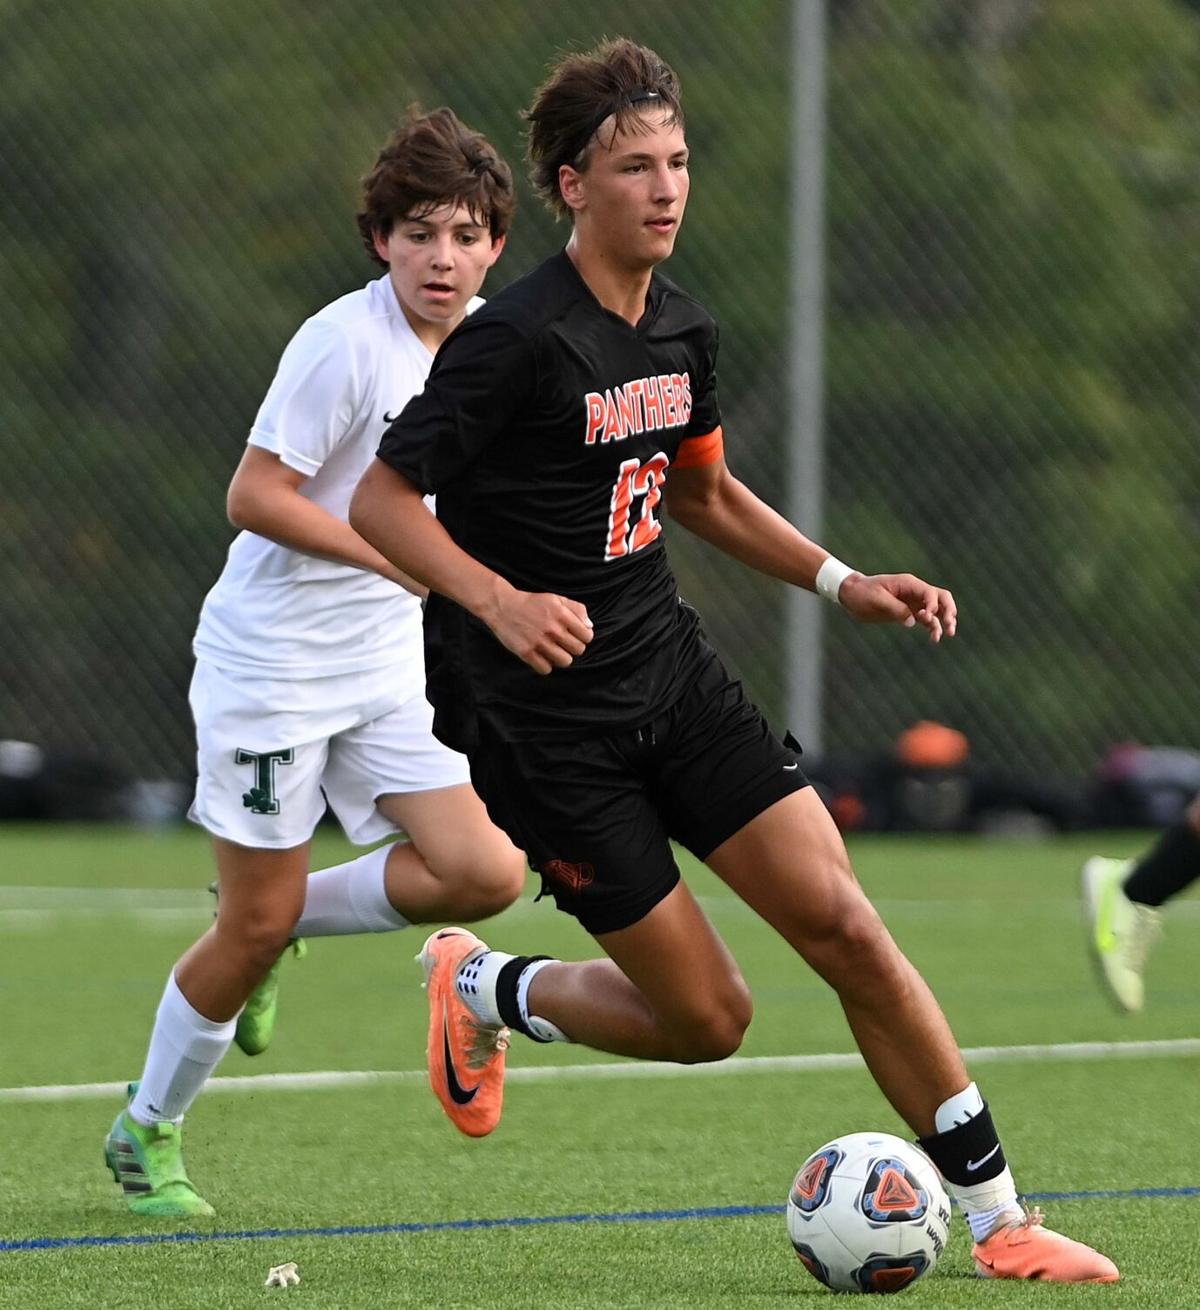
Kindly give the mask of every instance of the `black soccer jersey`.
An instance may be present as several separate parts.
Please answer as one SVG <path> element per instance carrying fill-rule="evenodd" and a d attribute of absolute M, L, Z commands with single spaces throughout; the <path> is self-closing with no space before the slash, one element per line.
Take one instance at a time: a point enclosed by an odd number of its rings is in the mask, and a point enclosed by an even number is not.
<path fill-rule="evenodd" d="M 652 277 L 646 312 L 636 327 L 601 306 L 564 252 L 505 289 L 462 323 L 439 350 L 424 392 L 412 400 L 384 435 L 378 455 L 425 493 L 436 493 L 438 517 L 459 546 L 521 590 L 556 593 L 584 603 L 595 628 L 592 642 L 571 666 L 542 678 L 498 642 L 485 625 L 444 597 L 430 596 L 425 615 L 427 677 L 438 737 L 457 749 L 468 749 L 476 717 L 483 715 L 505 737 L 613 731 L 645 723 L 675 701 L 685 688 L 700 641 L 694 613 L 680 602 L 661 536 L 660 501 L 669 470 L 719 459 L 722 443 L 716 381 L 717 326 L 701 306 L 657 273 Z"/>

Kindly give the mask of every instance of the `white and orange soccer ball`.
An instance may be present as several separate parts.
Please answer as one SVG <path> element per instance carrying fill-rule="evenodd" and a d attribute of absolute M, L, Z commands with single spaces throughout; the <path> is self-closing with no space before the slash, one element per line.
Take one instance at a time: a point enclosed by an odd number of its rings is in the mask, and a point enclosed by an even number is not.
<path fill-rule="evenodd" d="M 944 1253 L 952 1211 L 935 1166 L 920 1148 L 889 1133 L 858 1132 L 839 1137 L 816 1150 L 798 1171 L 787 1202 L 787 1225 L 795 1252 L 812 1276 L 836 1291 L 885 1293 L 900 1291 L 928 1273 Z"/>

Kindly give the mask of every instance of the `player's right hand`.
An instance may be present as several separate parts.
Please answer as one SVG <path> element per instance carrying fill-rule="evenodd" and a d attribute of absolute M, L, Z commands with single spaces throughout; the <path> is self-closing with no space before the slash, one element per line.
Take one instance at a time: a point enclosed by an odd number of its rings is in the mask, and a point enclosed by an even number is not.
<path fill-rule="evenodd" d="M 501 643 L 539 674 L 547 675 L 557 668 L 567 667 L 585 650 L 593 635 L 593 627 L 584 604 L 554 594 L 514 591 L 490 624 L 493 633 Z"/>

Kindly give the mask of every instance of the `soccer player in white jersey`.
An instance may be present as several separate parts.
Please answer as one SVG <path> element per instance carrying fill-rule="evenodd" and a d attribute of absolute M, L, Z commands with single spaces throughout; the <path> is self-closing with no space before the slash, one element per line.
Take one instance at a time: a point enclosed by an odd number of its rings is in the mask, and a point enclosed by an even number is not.
<path fill-rule="evenodd" d="M 202 610 L 194 644 L 197 662 L 190 695 L 198 736 L 198 784 L 191 817 L 213 835 L 220 891 L 216 921 L 173 968 L 158 1010 L 144 1071 L 106 1139 L 106 1160 L 134 1212 L 163 1218 L 213 1214 L 186 1176 L 180 1150 L 181 1119 L 235 1038 L 252 1053 L 265 1047 L 274 1013 L 274 972 L 288 941 L 299 937 L 383 931 L 455 917 L 484 918 L 510 905 L 524 886 L 524 857 L 491 822 L 470 784 L 467 761 L 435 740 L 425 693 L 419 587 L 363 540 L 346 522 L 351 494 L 387 426 L 425 382 L 436 350 L 473 307 L 487 271 L 501 254 L 514 205 L 511 171 L 487 141 L 445 108 L 410 118 L 387 142 L 366 180 L 358 226 L 368 253 L 387 271 L 375 281 L 333 302 L 305 322 L 285 350 L 228 491 L 229 518 L 242 530 Z M 348 863 L 309 874 L 310 839 L 327 801 L 356 845 L 407 834 Z"/>

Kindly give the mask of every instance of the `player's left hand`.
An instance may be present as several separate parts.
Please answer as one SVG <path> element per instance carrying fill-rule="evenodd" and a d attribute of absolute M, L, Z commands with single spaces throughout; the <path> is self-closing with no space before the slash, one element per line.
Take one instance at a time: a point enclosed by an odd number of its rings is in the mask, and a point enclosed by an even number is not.
<path fill-rule="evenodd" d="M 952 594 L 946 589 L 936 587 L 911 574 L 863 575 L 854 572 L 842 582 L 838 595 L 839 603 L 862 623 L 896 622 L 906 627 L 920 626 L 926 628 L 933 643 L 939 643 L 943 636 L 952 637 L 956 634 L 957 612 Z"/>

